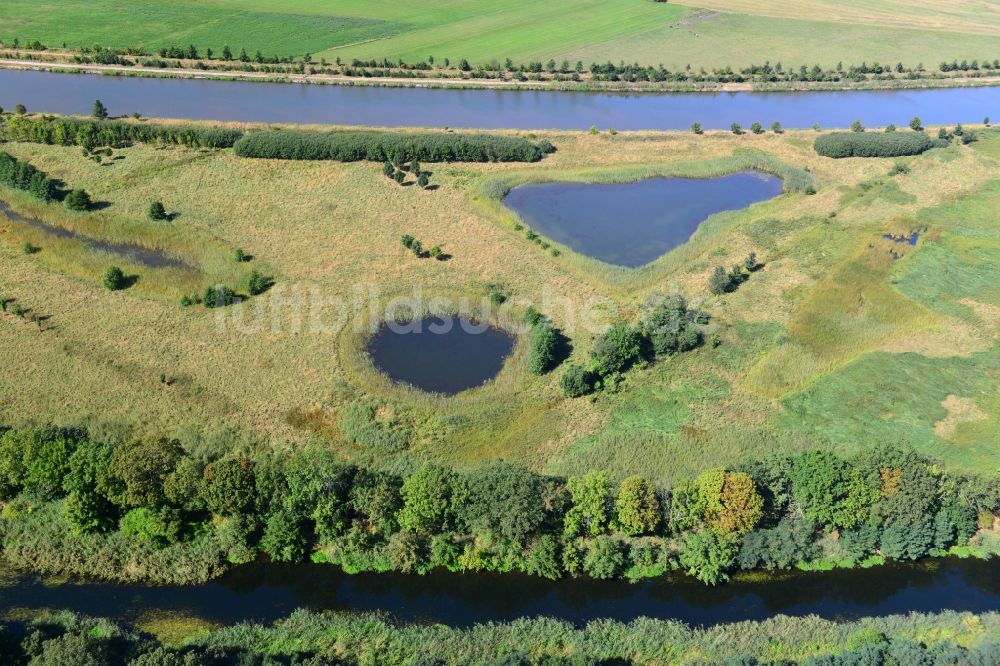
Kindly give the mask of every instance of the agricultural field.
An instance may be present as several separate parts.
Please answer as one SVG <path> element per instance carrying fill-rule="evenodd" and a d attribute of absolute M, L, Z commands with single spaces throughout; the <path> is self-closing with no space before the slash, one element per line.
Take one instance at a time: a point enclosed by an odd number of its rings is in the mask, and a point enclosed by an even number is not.
<path fill-rule="evenodd" d="M 474 64 L 511 59 L 516 63 L 548 59 L 590 62 L 621 60 L 678 69 L 688 65 L 707 68 L 781 62 L 787 65 L 875 62 L 937 65 L 941 60 L 997 58 L 1000 7 L 993 3 L 873 1 L 861 3 L 706 0 L 688 5 L 637 0 L 569 0 L 555 4 L 513 0 L 499 2 L 436 0 L 415 4 L 345 0 L 209 0 L 205 2 L 148 0 L 124 13 L 114 0 L 7 0 L 0 8 L 0 40 L 39 40 L 51 46 L 155 47 L 193 44 L 220 52 L 223 45 L 271 54 L 300 56 L 307 52 L 318 58 L 404 59 L 412 63 L 433 56 L 439 61 L 467 59 Z"/>
<path fill-rule="evenodd" d="M 296 446 L 309 441 L 327 442 L 345 459 L 403 468 L 426 459 L 464 468 L 497 456 L 561 475 L 606 468 L 615 478 L 639 472 L 661 485 L 756 456 L 820 447 L 849 455 L 877 443 L 906 443 L 957 471 L 995 468 L 1000 386 L 1000 234 L 993 219 L 1000 203 L 1000 134 L 978 127 L 979 141 L 935 148 L 917 158 L 832 160 L 813 152 L 814 131 L 735 136 L 728 133 L 521 133 L 535 141 L 550 140 L 558 151 L 533 164 L 425 163 L 436 189 L 396 185 L 377 162 L 305 162 L 239 158 L 232 151 L 135 145 L 96 161 L 75 148 L 8 142 L 3 150 L 73 187 L 86 189 L 101 209 L 80 215 L 5 189 L 1 196 L 16 212 L 102 240 L 138 243 L 187 260 L 186 269 L 157 269 L 121 264 L 135 284 L 118 292 L 100 286 L 110 257 L 76 242 L 0 220 L 0 296 L 38 315 L 38 321 L 0 312 L 0 410 L 12 426 L 49 422 L 87 425 L 93 433 L 167 435 L 199 451 L 231 446 Z M 618 385 L 581 399 L 563 397 L 560 369 L 541 376 L 530 375 L 521 342 L 496 382 L 448 400 L 392 385 L 374 370 L 362 352 L 365 332 L 354 325 L 392 296 L 410 295 L 418 284 L 422 295 L 481 298 L 496 284 L 519 309 L 533 303 L 572 339 L 571 362 L 586 363 L 596 335 L 578 322 L 585 310 L 600 324 L 639 320 L 650 298 L 678 292 L 711 315 L 702 347 L 630 369 Z M 715 176 L 758 164 L 817 190 L 812 196 L 800 188 L 747 209 L 712 216 L 685 245 L 634 272 L 601 264 L 564 248 L 559 257 L 526 239 L 517 219 L 492 196 L 498 184 L 545 180 L 620 181 L 655 175 Z M 271 290 L 236 308 L 181 307 L 180 298 L 212 283 L 244 284 L 251 269 L 273 278 Z M 740 263 L 752 251 L 764 265 L 733 293 L 711 295 L 707 281 L 716 266 Z M 449 260 L 419 259 L 399 243 L 404 233 L 443 248 Z M 348 304 L 345 327 L 332 326 L 333 312 L 295 311 L 295 303 L 326 303 L 338 298 Z M 403 451 L 374 448 L 367 432 L 399 432 L 407 444 Z M 148 221 L 149 202 L 160 200 L 174 217 L 168 224 Z M 886 238 L 919 233 L 915 245 Z M 253 260 L 235 263 L 237 248 Z"/>

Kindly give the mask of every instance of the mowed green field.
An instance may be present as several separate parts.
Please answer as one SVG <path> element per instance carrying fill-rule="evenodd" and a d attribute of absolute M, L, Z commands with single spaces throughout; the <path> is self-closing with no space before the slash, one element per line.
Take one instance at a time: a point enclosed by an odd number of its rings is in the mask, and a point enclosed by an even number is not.
<path fill-rule="evenodd" d="M 958 470 L 996 468 L 1000 409 L 1000 237 L 995 220 L 1000 204 L 1000 132 L 987 133 L 971 146 L 939 147 L 917 158 L 894 159 L 822 159 L 812 150 L 813 131 L 737 136 L 727 133 L 543 133 L 559 150 L 537 164 L 433 164 L 435 192 L 398 186 L 374 163 L 289 162 L 237 158 L 231 152 L 137 146 L 116 151 L 116 158 L 100 166 L 74 148 L 10 143 L 2 148 L 109 205 L 103 210 L 79 217 L 60 206 L 30 206 L 12 192 L 0 192 L 16 209 L 89 234 L 168 248 L 204 268 L 204 278 L 126 266 L 139 280 L 130 289 L 111 293 L 99 284 L 110 256 L 38 235 L 0 219 L 0 296 L 46 318 L 42 328 L 8 312 L 0 314 L 0 423 L 85 424 L 97 430 L 174 436 L 189 446 L 211 447 L 258 441 L 280 446 L 320 440 L 350 459 L 394 466 L 429 459 L 462 466 L 501 456 L 560 474 L 603 468 L 618 477 L 637 472 L 665 484 L 713 466 L 735 464 L 750 457 L 822 447 L 848 454 L 880 442 L 904 442 Z M 419 287 L 426 298 L 441 293 L 484 298 L 486 283 L 501 283 L 513 302 L 537 303 L 572 339 L 572 361 L 586 363 L 595 338 L 573 315 L 595 302 L 596 321 L 637 321 L 650 298 L 677 291 L 712 314 L 708 335 L 720 342 L 629 371 L 618 388 L 590 399 L 565 399 L 558 385 L 562 371 L 531 377 L 516 354 L 497 383 L 450 400 L 392 387 L 363 363 L 363 335 L 347 329 L 328 330 L 291 311 L 295 293 L 354 299 L 359 284 L 389 298 Z M 747 154 L 763 155 L 815 177 L 816 196 L 797 193 L 710 218 L 690 241 L 653 265 L 631 273 L 601 269 L 569 250 L 554 258 L 515 229 L 513 217 L 483 195 L 495 179 L 613 180 L 644 172 L 694 175 Z M 221 312 L 248 323 L 219 326 L 217 311 L 177 305 L 190 280 L 245 280 L 229 273 L 253 268 L 275 277 L 276 286 L 249 309 Z M 738 263 L 752 250 L 765 265 L 734 293 L 710 297 L 706 283 L 715 266 Z M 403 233 L 443 247 L 451 260 L 416 259 L 398 243 Z M 407 434 L 407 450 L 383 453 L 363 434 L 383 427 Z M 165 227 L 145 220 L 151 200 L 161 200 L 178 218 Z M 242 268 L 220 263 L 237 246 L 256 257 Z M 882 238 L 917 230 L 922 234 L 916 247 Z M 26 239 L 40 250 L 27 256 L 21 248 Z M 258 304 L 268 316 L 254 326 Z M 363 292 L 362 307 L 380 300 Z"/>
<path fill-rule="evenodd" d="M 518 63 L 531 60 L 633 61 L 676 68 L 691 64 L 696 67 L 739 66 L 767 61 L 792 64 L 881 62 L 936 65 L 940 60 L 997 58 L 1000 53 L 1000 2 L 963 3 L 952 0 L 938 3 L 882 1 L 848 3 L 711 0 L 689 5 L 636 0 L 564 0 L 555 4 L 524 0 L 431 0 L 419 3 L 398 3 L 376 0 L 146 0 L 124 10 L 117 0 L 5 0 L 0 6 L 0 40 L 40 40 L 49 45 L 161 46 L 194 44 L 220 51 L 223 45 L 284 55 L 312 54 L 329 58 L 401 58 L 414 62 L 430 56 L 481 63 L 511 58 Z"/>

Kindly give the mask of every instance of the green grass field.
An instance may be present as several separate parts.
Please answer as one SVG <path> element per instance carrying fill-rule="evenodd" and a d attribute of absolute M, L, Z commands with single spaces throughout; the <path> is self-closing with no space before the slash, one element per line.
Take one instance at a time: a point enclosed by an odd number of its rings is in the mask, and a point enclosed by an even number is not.
<path fill-rule="evenodd" d="M 193 260 L 190 275 L 135 268 L 140 280 L 124 292 L 108 292 L 99 283 L 109 256 L 0 221 L 0 295 L 44 317 L 44 326 L 0 312 L 0 422 L 84 423 L 100 431 L 165 434 L 202 449 L 266 441 L 278 447 L 322 438 L 348 458 L 394 465 L 429 459 L 461 465 L 500 456 L 559 473 L 605 467 L 616 475 L 640 472 L 662 483 L 752 456 L 819 446 L 849 453 L 876 441 L 903 441 L 957 469 L 995 467 L 1000 400 L 1000 290 L 995 275 L 1000 243 L 993 218 L 1000 204 L 1000 134 L 986 134 L 975 145 L 944 147 L 905 161 L 910 171 L 890 176 L 893 160 L 821 159 L 811 150 L 812 131 L 777 135 L 662 133 L 545 133 L 560 149 L 538 164 L 429 164 L 438 191 L 399 186 L 382 176 L 380 165 L 243 160 L 228 152 L 138 146 L 117 151 L 120 158 L 99 166 L 72 148 L 8 143 L 3 149 L 110 204 L 105 210 L 81 217 L 2 192 L 16 209 L 93 236 L 144 243 Z M 617 390 L 588 399 L 563 399 L 557 372 L 539 378 L 527 374 L 522 346 L 496 383 L 447 401 L 388 385 L 360 354 L 364 331 L 316 328 L 292 307 L 296 296 L 354 302 L 347 321 L 359 322 L 377 303 L 420 286 L 424 294 L 481 297 L 490 282 L 501 283 L 516 304 L 560 298 L 546 313 L 573 338 L 573 359 L 586 362 L 594 334 L 573 327 L 573 313 L 596 301 L 596 321 L 636 320 L 649 296 L 677 290 L 713 315 L 710 331 L 720 343 L 629 372 Z M 797 192 L 708 220 L 687 244 L 630 277 L 567 251 L 555 258 L 515 230 L 512 216 L 483 196 L 490 183 L 555 179 L 616 180 L 654 173 L 711 175 L 743 163 L 750 154 L 798 179 L 808 170 L 820 190 L 814 197 Z M 178 305 L 178 296 L 207 281 L 240 282 L 253 267 L 275 277 L 276 286 L 242 313 L 243 325 L 219 325 L 217 311 Z M 767 264 L 736 292 L 710 298 L 705 284 L 714 266 L 735 264 L 752 250 Z M 416 259 L 398 243 L 406 232 L 453 255 L 447 262 Z M 145 211 L 155 198 L 180 215 L 167 227 L 146 221 Z M 410 443 L 406 452 L 387 453 L 372 443 L 383 435 L 403 433 Z M 882 234 L 922 231 L 915 248 L 882 239 Z M 239 267 L 229 259 L 237 246 L 255 257 Z M 254 327 L 254 306 L 279 301 Z M 20 248 L 27 238 L 41 250 L 28 256 Z"/>
<path fill-rule="evenodd" d="M 995 3 L 965 3 L 953 0 L 931 4 L 890 0 L 848 3 L 711 0 L 685 5 L 638 0 L 565 0 L 557 4 L 514 0 L 431 0 L 420 3 L 395 3 L 367 0 L 148 0 L 124 11 L 115 0 L 6 0 L 0 7 L 0 40 L 40 40 L 49 45 L 161 46 L 194 44 L 220 52 L 223 44 L 285 55 L 313 54 L 322 57 L 422 60 L 430 56 L 484 63 L 509 57 L 519 63 L 530 60 L 635 61 L 674 68 L 732 66 L 781 61 L 786 65 L 879 62 L 936 65 L 940 60 L 997 58 L 1000 9 Z"/>

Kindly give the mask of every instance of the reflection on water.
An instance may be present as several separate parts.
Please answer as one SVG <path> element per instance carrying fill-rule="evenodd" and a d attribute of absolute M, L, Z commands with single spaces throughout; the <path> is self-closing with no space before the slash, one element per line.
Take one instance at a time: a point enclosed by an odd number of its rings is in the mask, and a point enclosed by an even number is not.
<path fill-rule="evenodd" d="M 25 217 L 11 210 L 4 202 L 0 201 L 0 216 L 5 217 L 15 223 L 27 226 L 57 238 L 76 240 L 95 250 L 118 256 L 136 264 L 149 268 L 176 268 L 180 269 L 191 268 L 186 262 L 168 256 L 160 251 L 135 244 L 115 243 L 97 240 L 82 236 L 70 230 L 45 223 L 35 219 Z"/>
<path fill-rule="evenodd" d="M 767 125 L 778 120 L 785 128 L 846 127 L 857 118 L 870 127 L 904 123 L 918 115 L 926 125 L 980 122 L 989 109 L 1000 105 L 1000 87 L 958 88 L 927 90 L 759 93 L 580 93 L 548 91 L 425 89 L 140 78 L 2 70 L 0 74 L 0 106 L 8 109 L 21 102 L 34 111 L 88 115 L 94 99 L 101 99 L 114 115 L 140 112 L 148 117 L 393 126 L 550 129 L 585 129 L 593 125 L 621 130 L 648 129 L 687 129 L 696 121 L 707 129 L 727 129 L 733 121 L 746 126 L 757 120 Z"/>
<path fill-rule="evenodd" d="M 20 608 L 62 608 L 130 621 L 147 612 L 181 613 L 224 624 L 248 620 L 268 622 L 284 617 L 296 608 L 361 612 L 382 611 L 403 622 L 433 622 L 457 626 L 543 615 L 581 624 L 598 617 L 627 621 L 643 616 L 703 625 L 765 619 L 776 614 L 799 616 L 812 614 L 831 619 L 849 619 L 864 616 L 952 610 L 978 612 L 1000 609 L 1000 578 L 996 561 L 945 559 L 912 564 L 894 564 L 866 569 L 784 574 L 765 582 L 736 581 L 712 588 L 685 577 L 670 576 L 637 584 L 585 579 L 550 581 L 519 574 L 452 574 L 439 571 L 423 577 L 391 573 L 348 575 L 331 565 L 301 564 L 257 564 L 240 567 L 206 585 L 153 587 L 96 583 L 69 583 L 48 586 L 33 576 L 11 577 L 0 589 L 0 612 Z"/>
<path fill-rule="evenodd" d="M 369 342 L 368 351 L 375 366 L 396 382 L 406 383 L 426 391 L 450 395 L 481 385 L 497 376 L 514 345 L 514 337 L 502 330 L 455 317 L 430 317 L 415 322 L 383 326 Z"/>
<path fill-rule="evenodd" d="M 742 209 L 754 203 L 776 197 L 782 193 L 783 184 L 780 178 L 762 173 L 742 172 L 714 178 L 654 178 L 630 183 L 598 184 L 574 183 L 544 183 L 523 185 L 512 190 L 504 199 L 504 204 L 516 212 L 532 229 L 585 255 L 612 264 L 634 268 L 650 262 L 687 241 L 705 219 L 718 212 Z"/>

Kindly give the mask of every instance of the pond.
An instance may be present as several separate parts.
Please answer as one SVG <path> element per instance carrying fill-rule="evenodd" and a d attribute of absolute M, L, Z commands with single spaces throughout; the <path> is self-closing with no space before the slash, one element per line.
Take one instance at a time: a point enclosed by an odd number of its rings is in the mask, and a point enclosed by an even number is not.
<path fill-rule="evenodd" d="M 810 573 L 790 573 L 754 582 L 736 581 L 711 588 L 686 577 L 674 576 L 633 584 L 585 579 L 546 580 L 519 574 L 452 574 L 440 571 L 424 576 L 384 573 L 348 575 L 331 565 L 303 564 L 255 564 L 238 567 L 217 580 L 198 586 L 155 586 L 78 583 L 47 584 L 37 577 L 10 575 L 0 588 L 0 614 L 19 609 L 63 608 L 132 622 L 147 613 L 177 613 L 223 624 L 247 621 L 273 622 L 299 608 L 361 612 L 382 610 L 401 622 L 438 623 L 462 627 L 479 623 L 545 615 L 580 625 L 603 617 L 626 622 L 641 617 L 676 619 L 696 626 L 766 619 L 778 614 L 848 620 L 864 616 L 952 610 L 978 613 L 1000 609 L 1000 565 L 995 561 L 945 559 L 913 564 L 892 564 L 873 568 Z"/>
<path fill-rule="evenodd" d="M 21 102 L 34 111 L 89 115 L 94 99 L 101 99 L 113 115 L 137 112 L 153 117 L 285 123 L 323 123 L 380 126 L 551 129 L 586 129 L 593 125 L 621 130 L 658 129 L 687 129 L 696 121 L 708 129 L 727 129 L 735 121 L 748 128 L 752 122 L 781 122 L 786 128 L 846 127 L 857 118 L 868 126 L 905 125 L 913 116 L 920 116 L 925 124 L 979 123 L 986 116 L 1000 117 L 1000 87 L 878 91 L 817 92 L 651 93 L 596 93 L 520 90 L 395 88 L 209 80 L 138 78 L 7 70 L 0 70 L 0 107 L 8 109 Z"/>
<path fill-rule="evenodd" d="M 410 322 L 383 325 L 370 341 L 367 350 L 375 366 L 395 382 L 408 384 L 427 392 L 451 395 L 481 385 L 497 376 L 514 347 L 515 340 L 512 335 L 496 327 L 475 322 L 466 317 L 446 316 L 442 317 L 428 317 Z"/>
<path fill-rule="evenodd" d="M 569 183 L 540 183 L 523 185 L 512 190 L 504 199 L 504 204 L 517 213 L 531 229 L 580 253 L 607 263 L 633 268 L 649 263 L 688 240 L 704 220 L 718 212 L 742 209 L 754 203 L 776 197 L 782 193 L 783 184 L 781 178 L 756 172 L 742 172 L 715 178 L 698 179 L 678 178 L 655 178 L 629 183 L 603 184 Z"/>
<path fill-rule="evenodd" d="M 0 216 L 5 217 L 15 224 L 22 224 L 57 238 L 79 241 L 91 249 L 117 256 L 133 263 L 152 269 L 167 268 L 187 269 L 191 266 L 185 262 L 168 256 L 161 251 L 134 244 L 101 241 L 82 236 L 70 230 L 23 216 L 11 210 L 4 202 L 0 201 Z"/>

